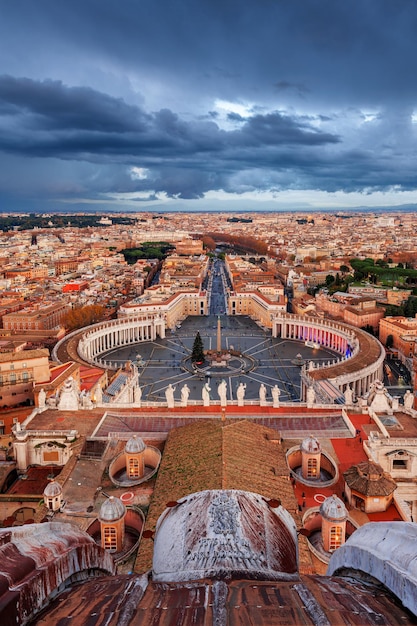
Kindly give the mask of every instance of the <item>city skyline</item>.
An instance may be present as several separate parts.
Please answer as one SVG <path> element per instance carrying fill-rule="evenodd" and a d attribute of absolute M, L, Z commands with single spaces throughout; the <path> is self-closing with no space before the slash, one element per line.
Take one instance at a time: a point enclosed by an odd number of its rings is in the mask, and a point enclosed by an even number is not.
<path fill-rule="evenodd" d="M 265 1 L 247 6 L 233 0 L 171 3 L 164 0 L 136 3 L 126 0 L 121 7 L 108 0 L 61 5 L 45 0 L 40 6 L 24 0 L 15 6 L 0 0 L 4 8 L 0 31 L 0 211 L 64 211 L 68 210 L 129 211 L 240 211 L 306 211 L 412 207 L 417 204 L 415 132 L 417 92 L 411 77 L 415 68 L 417 7 L 412 1 L 350 3 Z"/>

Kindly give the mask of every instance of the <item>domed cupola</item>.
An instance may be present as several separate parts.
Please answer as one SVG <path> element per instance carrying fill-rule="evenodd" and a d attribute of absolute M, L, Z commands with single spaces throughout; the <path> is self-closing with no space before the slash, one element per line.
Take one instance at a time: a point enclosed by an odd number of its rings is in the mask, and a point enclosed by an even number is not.
<path fill-rule="evenodd" d="M 320 512 L 323 518 L 325 518 L 331 521 L 343 521 L 347 519 L 348 513 L 345 505 L 341 499 L 334 494 L 328 498 L 321 504 L 320 508 Z"/>
<path fill-rule="evenodd" d="M 141 453 L 144 451 L 146 447 L 144 442 L 141 438 L 136 435 L 133 435 L 127 442 L 125 448 L 125 452 L 129 454 L 136 454 Z"/>
<path fill-rule="evenodd" d="M 122 550 L 125 532 L 125 525 L 124 521 L 126 513 L 126 508 L 119 498 L 112 496 L 102 504 L 100 511 L 99 518 L 101 530 L 101 541 L 102 547 L 111 552 L 119 552 Z"/>
<path fill-rule="evenodd" d="M 320 477 L 321 453 L 321 443 L 312 435 L 311 435 L 302 441 L 300 447 L 302 459 L 302 477 L 309 480 L 318 480 Z"/>
<path fill-rule="evenodd" d="M 117 521 L 125 515 L 126 511 L 125 506 L 119 498 L 111 496 L 102 504 L 100 511 L 99 517 L 100 521 L 110 522 Z"/>
<path fill-rule="evenodd" d="M 324 549 L 328 552 L 332 552 L 341 546 L 345 542 L 346 536 L 346 521 L 348 517 L 348 513 L 343 501 L 334 494 L 321 503 L 320 510 L 322 518 L 322 540 Z"/>
<path fill-rule="evenodd" d="M 43 493 L 45 504 L 50 511 L 55 511 L 59 510 L 62 504 L 62 488 L 60 484 L 55 481 L 50 481 L 46 486 Z"/>
<path fill-rule="evenodd" d="M 301 451 L 303 452 L 317 454 L 315 453 L 321 452 L 321 445 L 317 438 L 316 438 L 312 435 L 310 435 L 303 440 L 300 446 Z"/>
<path fill-rule="evenodd" d="M 126 473 L 129 479 L 140 478 L 144 476 L 145 468 L 145 453 L 146 447 L 144 442 L 140 437 L 133 435 L 127 442 L 125 447 L 126 469 Z"/>

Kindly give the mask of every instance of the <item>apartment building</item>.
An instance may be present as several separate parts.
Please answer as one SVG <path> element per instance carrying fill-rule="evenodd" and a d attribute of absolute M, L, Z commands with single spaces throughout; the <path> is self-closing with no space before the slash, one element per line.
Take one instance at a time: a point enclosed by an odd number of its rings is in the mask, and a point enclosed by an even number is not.
<path fill-rule="evenodd" d="M 63 317 L 70 308 L 68 304 L 64 302 L 56 302 L 58 303 L 41 304 L 37 304 L 19 311 L 10 313 L 3 316 L 3 328 L 6 330 L 20 331 L 25 330 L 51 330 L 61 325 L 61 321 Z"/>
<path fill-rule="evenodd" d="M 274 273 L 241 258 L 230 255 L 226 257 L 225 264 L 231 284 L 228 301 L 228 315 L 247 315 L 263 326 L 268 328 L 272 326 L 272 316 L 278 313 L 286 311 L 287 302 L 283 285 L 280 280 L 276 279 Z"/>
<path fill-rule="evenodd" d="M 413 355 L 417 337 L 417 318 L 407 318 L 403 316 L 388 316 L 380 321 L 379 336 L 381 342 L 386 344 L 388 336 L 392 336 L 393 341 L 392 348 L 398 351 L 398 356 L 404 363 Z"/>
<path fill-rule="evenodd" d="M 29 404 L 33 404 L 34 398 L 33 388 L 35 383 L 41 383 L 49 380 L 50 376 L 49 371 L 49 349 L 38 349 L 36 350 L 25 350 L 10 352 L 0 352 L 0 407 L 13 407 L 24 403 Z"/>
<path fill-rule="evenodd" d="M 384 317 L 385 312 L 383 308 L 377 307 L 374 299 L 360 298 L 355 305 L 347 305 L 343 312 L 343 318 L 345 322 L 353 326 L 360 328 L 372 327 L 374 331 L 378 330 L 380 320 Z"/>

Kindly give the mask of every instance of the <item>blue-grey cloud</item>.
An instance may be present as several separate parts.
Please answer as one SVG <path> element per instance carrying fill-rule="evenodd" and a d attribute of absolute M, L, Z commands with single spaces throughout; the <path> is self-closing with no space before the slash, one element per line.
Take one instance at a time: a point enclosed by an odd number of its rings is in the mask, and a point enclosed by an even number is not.
<path fill-rule="evenodd" d="M 237 0 L 125 0 L 117 5 L 113 0 L 74 0 L 70 2 L 20 0 L 3 8 L 0 28 L 0 210 L 20 197 L 54 201 L 57 196 L 70 199 L 79 194 L 95 200 L 106 195 L 141 192 L 150 202 L 160 194 L 187 199 L 202 198 L 208 191 L 223 190 L 232 193 L 294 189 L 314 189 L 327 191 L 416 190 L 417 154 L 413 118 L 417 103 L 417 83 L 413 80 L 417 63 L 417 3 L 413 0 L 372 0 L 344 3 L 327 0 L 261 0 L 247 4 Z M 133 167 L 146 169 L 146 175 L 136 177 L 130 171 Z"/>

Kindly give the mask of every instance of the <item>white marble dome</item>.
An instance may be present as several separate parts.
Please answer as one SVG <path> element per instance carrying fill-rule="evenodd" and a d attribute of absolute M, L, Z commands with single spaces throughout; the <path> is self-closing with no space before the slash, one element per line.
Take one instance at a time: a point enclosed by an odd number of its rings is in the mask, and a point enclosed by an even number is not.
<path fill-rule="evenodd" d="M 320 508 L 320 512 L 323 518 L 333 521 L 338 521 L 340 522 L 346 520 L 348 513 L 343 501 L 334 494 L 329 497 L 321 504 Z"/>
<path fill-rule="evenodd" d="M 159 518 L 156 529 L 153 560 L 153 579 L 160 581 L 188 581 L 212 577 L 223 578 L 233 576 L 264 580 L 292 580 L 298 577 L 298 547 L 296 529 L 292 516 L 276 500 L 268 500 L 258 494 L 236 490 L 209 490 L 191 494 L 170 506 Z"/>
<path fill-rule="evenodd" d="M 44 497 L 56 497 L 62 494 L 62 488 L 60 484 L 59 483 L 55 481 L 51 481 L 51 482 L 47 484 L 45 488 L 43 493 Z"/>
<path fill-rule="evenodd" d="M 143 452 L 144 451 L 146 447 L 144 442 L 141 438 L 136 435 L 133 435 L 127 442 L 125 448 L 125 452 L 130 454 L 139 453 Z"/>
<path fill-rule="evenodd" d="M 100 511 L 99 517 L 100 521 L 107 522 L 113 522 L 121 519 L 126 513 L 126 509 L 124 505 L 120 499 L 116 497 L 110 496 L 102 505 Z"/>
<path fill-rule="evenodd" d="M 316 453 L 321 452 L 321 445 L 317 438 L 316 438 L 312 435 L 308 436 L 310 437 L 305 438 L 302 442 L 300 446 L 301 451 L 309 453 Z"/>

